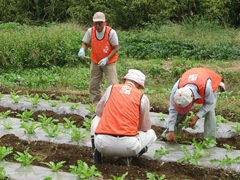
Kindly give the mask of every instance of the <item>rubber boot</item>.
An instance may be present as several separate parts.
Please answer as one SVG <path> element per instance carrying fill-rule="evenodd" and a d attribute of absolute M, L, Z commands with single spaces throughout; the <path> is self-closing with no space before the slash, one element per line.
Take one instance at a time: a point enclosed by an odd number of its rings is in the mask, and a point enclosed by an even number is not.
<path fill-rule="evenodd" d="M 132 166 L 131 165 L 133 158 L 134 157 L 123 157 L 119 158 L 128 166 Z"/>
<path fill-rule="evenodd" d="M 92 147 L 93 161 L 94 163 L 98 164 L 102 164 L 103 163 L 102 160 L 102 155 L 95 147 L 94 140 L 94 136 L 91 136 Z"/>
<path fill-rule="evenodd" d="M 146 145 L 135 157 L 139 157 L 146 152 L 147 152 L 148 148 Z"/>

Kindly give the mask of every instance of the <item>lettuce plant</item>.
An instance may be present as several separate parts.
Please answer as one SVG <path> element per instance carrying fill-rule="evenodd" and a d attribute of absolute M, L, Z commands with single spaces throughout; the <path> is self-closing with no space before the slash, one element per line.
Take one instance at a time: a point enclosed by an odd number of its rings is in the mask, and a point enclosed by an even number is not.
<path fill-rule="evenodd" d="M 52 105 L 52 107 L 58 106 L 57 105 L 59 102 L 49 100 L 48 102 Z"/>
<path fill-rule="evenodd" d="M 52 94 L 48 96 L 47 94 L 43 93 L 42 96 L 45 100 L 48 100 L 54 95 L 56 94 Z"/>
<path fill-rule="evenodd" d="M 36 122 L 29 124 L 25 122 L 19 124 L 21 125 L 20 128 L 23 128 L 27 131 L 24 131 L 24 133 L 33 134 L 35 134 L 35 129 L 39 128 L 40 127 L 42 126 L 36 124 L 39 124 Z"/>
<path fill-rule="evenodd" d="M 6 148 L 5 146 L 0 146 L 0 160 L 1 162 L 4 158 L 6 156 L 12 153 L 13 151 L 12 152 L 13 148 L 13 147 Z"/>
<path fill-rule="evenodd" d="M 88 110 L 93 114 L 95 114 L 95 111 L 96 107 L 92 106 L 94 105 L 90 103 L 89 106 L 91 107 L 87 108 L 84 109 Z"/>
<path fill-rule="evenodd" d="M 86 128 L 89 132 L 91 129 L 91 124 L 93 116 L 92 118 L 85 117 L 84 120 L 83 124 Z"/>
<path fill-rule="evenodd" d="M 0 116 L 4 119 L 6 119 L 8 115 L 13 114 L 11 113 L 15 113 L 10 111 L 12 110 L 7 110 L 6 112 L 0 113 Z"/>
<path fill-rule="evenodd" d="M 60 96 L 57 96 L 58 99 L 62 100 L 62 103 L 66 103 L 69 98 L 69 96 L 67 95 L 64 96 L 64 95 Z"/>
<path fill-rule="evenodd" d="M 33 99 L 34 100 L 26 100 L 26 102 L 31 102 L 33 106 L 36 106 L 39 102 L 40 98 L 41 99 L 43 98 L 39 97 L 38 93 L 37 95 L 36 93 Z"/>
<path fill-rule="evenodd" d="M 4 171 L 4 167 L 0 167 L 0 179 L 2 180 L 6 180 L 10 178 L 11 176 L 10 175 L 6 175 L 6 171 Z"/>
<path fill-rule="evenodd" d="M 70 135 L 71 136 L 71 140 L 76 140 L 76 141 L 87 137 L 84 135 L 89 132 L 87 131 L 82 132 L 80 131 L 82 127 L 82 126 L 78 128 L 77 129 L 76 125 L 72 125 L 73 131 L 71 133 L 67 132 L 63 132 Z"/>
<path fill-rule="evenodd" d="M 6 121 L 8 122 L 0 123 L 0 124 L 4 126 L 6 130 L 7 129 L 12 129 L 12 126 L 16 124 L 14 122 Z"/>
<path fill-rule="evenodd" d="M 42 128 L 44 131 L 45 132 L 49 135 L 45 135 L 48 137 L 52 138 L 53 137 L 57 137 L 60 132 L 61 134 L 61 130 L 58 129 L 59 125 L 60 124 L 54 125 L 54 124 L 52 121 L 49 128 L 48 126 L 48 128 L 42 125 Z"/>
<path fill-rule="evenodd" d="M 95 171 L 96 169 L 95 165 L 93 165 L 90 167 L 84 162 L 80 160 L 77 161 L 78 166 L 72 165 L 69 167 L 72 168 L 68 170 L 70 170 L 72 174 L 77 175 L 81 179 L 86 179 L 90 177 L 99 176 L 101 176 L 101 173 L 99 171 Z"/>
<path fill-rule="evenodd" d="M 47 118 L 45 114 L 43 112 L 42 115 L 38 115 L 38 119 L 39 117 L 38 121 L 44 123 L 42 124 L 46 126 L 52 122 L 57 122 L 60 120 L 56 119 L 52 119 L 52 117 Z"/>
<path fill-rule="evenodd" d="M 233 163 L 237 163 L 235 162 L 239 163 L 240 161 L 240 156 L 237 157 L 233 159 L 229 158 L 226 154 L 225 157 L 226 155 L 226 159 L 218 160 L 220 159 L 213 159 L 209 161 L 212 163 L 220 163 L 221 168 L 223 169 L 227 166 Z"/>
<path fill-rule="evenodd" d="M 157 158 L 158 156 L 167 154 L 171 151 L 169 150 L 176 150 L 174 148 L 170 148 L 166 150 L 162 147 L 160 148 L 162 149 L 156 150 L 155 151 L 154 158 Z"/>
<path fill-rule="evenodd" d="M 117 177 L 113 175 L 110 175 L 114 178 L 112 179 L 108 179 L 111 180 L 124 180 L 124 179 L 128 174 L 128 172 L 126 172 L 126 173 L 121 176 L 122 177 Z"/>
<path fill-rule="evenodd" d="M 232 151 L 234 149 L 236 149 L 236 147 L 228 145 L 229 144 L 223 144 L 223 145 L 227 150 Z"/>
<path fill-rule="evenodd" d="M 62 167 L 65 162 L 66 164 L 66 161 L 63 161 L 59 162 L 55 165 L 56 164 L 52 161 L 48 162 L 50 163 L 42 162 L 40 163 L 44 164 L 48 166 L 55 172 L 60 168 Z"/>
<path fill-rule="evenodd" d="M 17 114 L 16 116 L 21 117 L 21 121 L 28 122 L 29 120 L 34 121 L 32 120 L 34 119 L 29 117 L 34 114 L 34 110 L 30 110 L 30 111 L 25 110 L 22 114 L 18 113 Z"/>
<path fill-rule="evenodd" d="M 24 152 L 24 153 L 19 152 L 15 152 L 18 154 L 14 154 L 14 159 L 20 162 L 21 162 L 21 166 L 28 166 L 36 159 L 41 157 L 37 156 L 34 157 L 28 153 L 28 151 L 30 147 L 28 147 Z"/>
<path fill-rule="evenodd" d="M 164 173 L 163 175 L 159 177 L 159 175 L 157 174 L 153 174 L 149 172 L 147 172 L 147 174 L 148 180 L 156 180 L 157 177 L 157 180 L 163 180 L 165 177 Z"/>
<path fill-rule="evenodd" d="M 160 121 L 165 121 L 166 114 L 165 116 L 162 112 L 158 113 L 161 115 L 157 117 L 161 118 L 160 119 Z"/>
<path fill-rule="evenodd" d="M 20 99 L 21 99 L 25 96 L 23 95 L 21 95 L 17 96 L 19 95 L 16 96 L 11 94 L 10 97 L 10 98 L 14 100 L 14 103 L 18 103 Z"/>
<path fill-rule="evenodd" d="M 72 127 L 72 125 L 77 121 L 71 121 L 69 120 L 73 117 L 68 118 L 64 117 L 63 119 L 65 120 L 65 123 L 59 123 L 60 125 L 67 129 L 71 127 Z"/>

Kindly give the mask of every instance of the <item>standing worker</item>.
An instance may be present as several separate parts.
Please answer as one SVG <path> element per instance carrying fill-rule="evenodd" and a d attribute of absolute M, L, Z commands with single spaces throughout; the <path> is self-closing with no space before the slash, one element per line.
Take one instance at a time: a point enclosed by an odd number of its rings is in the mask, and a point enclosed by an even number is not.
<path fill-rule="evenodd" d="M 145 75 L 141 71 L 134 69 L 130 69 L 125 77 L 121 77 L 124 84 L 117 84 L 109 86 L 104 95 L 98 104 L 95 111 L 96 115 L 92 122 L 91 129 L 91 133 L 92 143 L 94 162 L 101 164 L 102 162 L 102 154 L 110 156 L 117 156 L 121 158 L 126 165 L 130 166 L 132 161 L 133 157 L 138 157 L 148 150 L 148 145 L 157 139 L 155 132 L 151 129 L 151 122 L 149 112 L 150 105 L 149 100 L 139 89 L 144 89 Z"/>
<path fill-rule="evenodd" d="M 170 98 L 170 103 L 168 123 L 168 127 L 163 134 L 165 137 L 161 138 L 161 140 L 166 140 L 169 142 L 175 142 L 175 132 L 177 136 L 180 133 L 183 127 L 179 125 L 184 123 L 185 119 L 193 104 L 193 103 L 202 104 L 202 106 L 198 113 L 194 116 L 186 120 L 190 122 L 188 125 L 189 127 L 193 127 L 201 117 L 205 116 L 204 127 L 204 140 L 208 140 L 211 136 L 215 142 L 216 140 L 215 134 L 216 132 L 216 119 L 215 110 L 217 99 L 217 93 L 219 88 L 221 91 L 225 91 L 225 86 L 220 75 L 209 69 L 205 68 L 192 68 L 183 73 L 180 79 L 174 84 Z"/>
<path fill-rule="evenodd" d="M 94 26 L 88 29 L 86 33 L 82 40 L 83 44 L 78 53 L 78 56 L 84 58 L 85 52 L 88 48 L 91 42 L 91 55 L 90 76 L 90 80 L 89 85 L 90 97 L 93 105 L 95 108 L 102 96 L 100 86 L 102 82 L 103 77 L 103 73 L 104 73 L 108 82 L 108 85 L 118 84 L 118 81 L 116 67 L 116 62 L 118 58 L 117 54 L 118 50 L 118 37 L 116 31 L 110 27 L 106 25 L 105 13 L 100 12 L 96 12 L 93 17 L 93 22 Z"/>

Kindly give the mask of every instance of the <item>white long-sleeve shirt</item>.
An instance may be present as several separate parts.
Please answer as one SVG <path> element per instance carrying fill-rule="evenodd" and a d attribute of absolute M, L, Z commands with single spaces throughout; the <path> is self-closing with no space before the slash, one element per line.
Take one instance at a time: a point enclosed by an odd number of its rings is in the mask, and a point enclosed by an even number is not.
<path fill-rule="evenodd" d="M 202 106 L 199 111 L 196 115 L 200 118 L 201 118 L 210 111 L 213 104 L 214 104 L 215 98 L 211 85 L 212 83 L 211 79 L 208 79 L 206 84 L 204 100 L 205 98 L 205 100 Z M 174 105 L 174 99 L 173 101 L 174 92 L 178 89 L 179 81 L 180 80 L 178 80 L 173 87 L 172 92 L 170 97 L 170 101 L 169 116 L 168 121 L 169 127 L 169 131 L 174 131 L 174 129 L 177 117 L 178 112 L 175 110 Z M 193 92 L 195 100 L 196 99 L 202 98 L 201 97 L 198 92 L 198 88 L 196 85 L 192 84 L 188 84 L 184 87 L 189 87 Z"/>

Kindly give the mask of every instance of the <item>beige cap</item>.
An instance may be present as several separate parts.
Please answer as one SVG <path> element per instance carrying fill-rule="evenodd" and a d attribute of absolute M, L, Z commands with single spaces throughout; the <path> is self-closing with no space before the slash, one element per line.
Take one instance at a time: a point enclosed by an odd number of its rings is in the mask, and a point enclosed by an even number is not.
<path fill-rule="evenodd" d="M 127 74 L 123 77 L 121 78 L 123 82 L 126 80 L 131 80 L 137 83 L 141 86 L 140 89 L 144 89 L 145 88 L 144 86 L 145 78 L 146 78 L 144 74 L 140 71 L 136 69 L 129 69 Z"/>
<path fill-rule="evenodd" d="M 181 114 L 185 114 L 189 112 L 192 106 L 193 98 L 193 94 L 191 90 L 187 87 L 182 87 L 184 88 L 181 88 L 175 91 L 173 98 L 174 100 L 174 106 L 176 111 Z"/>
<path fill-rule="evenodd" d="M 106 15 L 102 12 L 96 12 L 93 17 L 93 22 L 97 22 L 100 21 L 105 22 L 106 21 L 105 16 Z"/>

